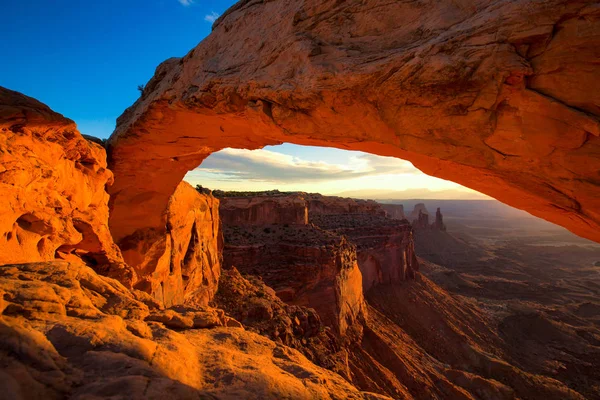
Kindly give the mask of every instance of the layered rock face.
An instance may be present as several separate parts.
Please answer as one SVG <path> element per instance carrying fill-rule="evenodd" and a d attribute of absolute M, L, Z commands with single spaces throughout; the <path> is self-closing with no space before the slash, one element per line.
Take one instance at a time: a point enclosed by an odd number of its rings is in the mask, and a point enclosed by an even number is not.
<path fill-rule="evenodd" d="M 260 276 L 266 284 L 274 289 L 278 297 L 289 304 L 315 308 L 324 324 L 333 328 L 341 337 L 357 321 L 364 317 L 364 304 L 361 274 L 357 263 L 355 246 L 338 235 L 330 233 L 309 225 L 268 225 L 252 226 L 245 224 L 239 226 L 224 225 L 224 237 L 223 264 L 224 268 L 235 267 L 244 273 Z"/>
<path fill-rule="evenodd" d="M 331 215 L 310 215 L 310 221 L 323 229 L 343 235 L 357 246 L 357 257 L 362 276 L 363 289 L 364 293 L 378 284 L 386 284 L 399 282 L 414 278 L 419 265 L 415 252 L 411 225 L 406 221 L 399 221 L 375 215 L 365 214 L 333 214 Z"/>
<path fill-rule="evenodd" d="M 316 193 L 306 193 L 305 197 L 308 204 L 308 211 L 310 216 L 319 215 L 363 214 L 384 216 L 385 212 L 382 208 L 380 204 L 372 200 L 367 200 L 346 198 L 335 196 L 326 196 Z"/>
<path fill-rule="evenodd" d="M 300 351 L 312 361 L 318 365 L 336 372 L 352 383 L 351 373 L 348 364 L 348 352 L 342 345 L 343 343 L 329 327 L 323 324 L 319 315 L 313 308 L 287 304 L 278 297 L 273 289 L 265 284 L 261 277 L 247 274 L 243 277 L 236 268 L 223 269 L 219 284 L 219 289 L 215 298 L 214 303 L 243 324 L 246 329 L 259 333 Z"/>
<path fill-rule="evenodd" d="M 185 182 L 181 182 L 169 202 L 166 215 L 166 231 L 142 231 L 121 240 L 120 245 L 126 262 L 134 268 L 139 278 L 134 287 L 150 294 L 158 301 L 168 307 L 177 304 L 187 304 L 206 305 L 212 298 L 217 289 L 220 270 L 222 242 L 219 214 L 219 200 L 207 193 L 199 193 L 192 186 Z"/>
<path fill-rule="evenodd" d="M 414 278 L 418 266 L 412 238 L 412 228 L 408 222 L 395 220 L 386 217 L 386 212 L 377 202 L 303 193 L 279 194 L 276 201 L 281 204 L 289 204 L 292 209 L 287 212 L 277 211 L 275 218 L 285 214 L 294 216 L 295 205 L 305 198 L 311 226 L 288 224 L 286 220 L 278 220 L 281 225 L 257 224 L 251 213 L 246 212 L 248 203 L 259 210 L 268 207 L 275 201 L 272 197 L 247 195 L 243 201 L 239 198 L 222 198 L 221 214 L 224 221 L 237 221 L 228 223 L 224 222 L 225 234 L 224 267 L 236 266 L 242 272 L 261 276 L 267 284 L 275 289 L 278 296 L 290 304 L 298 304 L 315 308 L 329 326 L 349 326 L 341 322 L 345 318 L 352 322 L 362 311 L 362 294 L 377 284 L 395 283 Z M 349 304 L 347 312 L 339 304 Z M 249 221 L 239 220 L 244 215 L 248 217 Z M 338 332 L 343 332 L 347 328 L 340 328 Z M 260 206 L 261 201 L 267 205 Z M 239 205 L 241 210 L 234 209 Z"/>
<path fill-rule="evenodd" d="M 221 212 L 221 217 L 224 224 L 229 225 L 241 225 L 248 224 L 253 225 L 276 224 L 295 224 L 306 225 L 308 222 L 308 209 L 306 200 L 299 194 L 295 195 L 287 195 L 255 196 L 251 197 L 247 196 L 233 197 L 226 196 L 222 197 L 220 206 Z"/>
<path fill-rule="evenodd" d="M 105 151 L 101 145 L 85 139 L 77 130 L 75 124 L 36 100 L 21 94 L 0 87 L 0 190 L 2 194 L 0 209 L 0 264 L 65 259 L 69 260 L 82 259 L 100 272 L 114 277 L 129 286 L 137 279 L 132 270 L 125 265 L 119 249 L 113 242 L 108 226 L 108 195 L 105 188 L 113 183 L 113 175 L 107 168 Z"/>
<path fill-rule="evenodd" d="M 111 228 L 117 241 L 139 229 L 160 227 L 169 198 L 187 171 L 199 165 L 210 153 L 226 147 L 253 149 L 283 142 L 336 147 L 407 159 L 425 173 L 451 180 L 563 226 L 584 237 L 600 241 L 600 197 L 597 164 L 600 155 L 599 84 L 596 61 L 600 56 L 600 8 L 588 0 L 478 0 L 470 2 L 451 0 L 410 2 L 310 0 L 244 1 L 237 3 L 214 24 L 212 33 L 182 59 L 170 59 L 159 66 L 140 99 L 119 118 L 117 130 L 109 142 L 111 168 L 115 174 Z"/>

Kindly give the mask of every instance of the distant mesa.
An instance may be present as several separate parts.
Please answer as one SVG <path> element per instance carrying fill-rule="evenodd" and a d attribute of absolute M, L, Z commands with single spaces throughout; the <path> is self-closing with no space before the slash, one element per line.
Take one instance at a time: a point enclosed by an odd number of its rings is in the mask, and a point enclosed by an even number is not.
<path fill-rule="evenodd" d="M 404 208 L 402 204 L 380 204 L 381 208 L 386 211 L 386 214 L 389 218 L 399 220 L 407 219 L 404 213 Z"/>
<path fill-rule="evenodd" d="M 414 221 L 419 219 L 419 214 L 431 215 L 430 214 L 430 213 L 427 209 L 424 203 L 416 203 L 414 207 L 413 211 L 410 213 L 409 218 L 410 221 Z"/>

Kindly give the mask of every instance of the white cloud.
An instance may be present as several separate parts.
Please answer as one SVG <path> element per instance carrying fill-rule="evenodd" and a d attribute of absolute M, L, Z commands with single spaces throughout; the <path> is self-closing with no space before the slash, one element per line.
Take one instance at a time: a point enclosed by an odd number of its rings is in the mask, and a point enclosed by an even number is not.
<path fill-rule="evenodd" d="M 216 19 L 221 15 L 213 11 L 209 14 L 205 15 L 204 20 L 210 23 L 214 23 L 216 20 Z M 182 1 L 192 1 L 190 0 L 179 0 Z"/>
<path fill-rule="evenodd" d="M 222 181 L 256 181 L 277 183 L 294 182 L 318 182 L 330 180 L 343 180 L 375 175 L 388 174 L 403 174 L 420 173 L 410 162 L 393 158 L 376 156 L 369 154 L 361 154 L 357 156 L 353 156 L 348 164 L 334 164 L 321 161 L 309 161 L 294 156 L 262 149 L 253 151 L 229 148 L 213 154 L 196 170 L 212 174 Z"/>
<path fill-rule="evenodd" d="M 194 3 L 194 0 L 178 0 L 181 5 L 182 3 L 182 5 L 187 7 L 188 6 L 189 6 Z"/>
<path fill-rule="evenodd" d="M 212 154 L 197 168 L 186 175 L 185 180 L 194 185 L 199 184 L 212 189 L 252 191 L 278 189 L 286 191 L 295 191 L 318 192 L 324 194 L 341 194 L 355 197 L 370 198 L 483 198 L 481 194 L 452 182 L 429 176 L 420 171 L 407 161 L 391 157 L 383 157 L 360 152 L 349 152 L 344 155 L 333 149 L 331 154 L 320 153 L 316 158 L 310 151 L 311 147 L 293 146 L 290 154 L 263 149 L 254 151 L 235 149 L 226 149 Z M 301 156 L 292 154 L 305 154 Z"/>

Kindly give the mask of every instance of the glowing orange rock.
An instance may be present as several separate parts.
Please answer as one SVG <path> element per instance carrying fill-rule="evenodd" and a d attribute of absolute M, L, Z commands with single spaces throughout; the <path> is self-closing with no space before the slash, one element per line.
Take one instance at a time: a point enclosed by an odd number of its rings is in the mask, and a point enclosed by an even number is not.
<path fill-rule="evenodd" d="M 36 100 L 11 90 L 0 88 L 0 193 L 2 197 L 0 204 L 0 264 L 42 261 L 51 261 L 56 259 L 83 260 L 101 273 L 118 279 L 129 286 L 135 279 L 135 274 L 124 263 L 119 249 L 113 242 L 108 226 L 108 194 L 104 188 L 113 182 L 113 175 L 107 168 L 105 151 L 102 146 L 84 138 L 77 130 L 74 123 Z"/>
<path fill-rule="evenodd" d="M 426 173 L 462 184 L 567 228 L 584 237 L 600 241 L 600 123 L 600 80 L 596 63 L 600 56 L 600 8 L 588 2 L 567 0 L 469 1 L 446 0 L 417 2 L 284 0 L 275 2 L 240 1 L 214 24 L 213 33 L 182 59 L 171 59 L 160 65 L 138 101 L 121 116 L 115 133 L 110 140 L 110 165 L 115 175 L 110 226 L 117 242 L 139 230 L 158 229 L 165 226 L 164 211 L 171 195 L 187 171 L 196 167 L 211 153 L 226 147 L 253 149 L 284 142 L 358 150 L 406 159 Z"/>

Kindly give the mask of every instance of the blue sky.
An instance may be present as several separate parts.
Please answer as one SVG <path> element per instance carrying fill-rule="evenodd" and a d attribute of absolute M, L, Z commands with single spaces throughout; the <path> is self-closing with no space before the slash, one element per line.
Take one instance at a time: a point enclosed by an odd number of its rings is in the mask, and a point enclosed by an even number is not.
<path fill-rule="evenodd" d="M 0 42 L 0 85 L 34 97 L 76 122 L 81 132 L 106 139 L 113 131 L 117 117 L 138 98 L 137 85 L 146 83 L 152 76 L 157 65 L 167 58 L 184 55 L 210 33 L 213 20 L 233 4 L 235 0 L 114 0 L 92 1 L 70 0 L 3 0 L 1 5 Z M 453 183 L 426 176 L 405 161 L 372 156 L 364 153 L 284 144 L 252 152 L 227 149 L 210 157 L 200 168 L 189 173 L 186 179 L 194 184 L 200 183 L 213 188 L 252 190 L 274 189 L 315 191 L 332 194 L 353 190 L 364 192 L 368 196 L 392 190 L 406 190 L 406 197 L 439 198 L 481 197 L 476 193 Z"/>
<path fill-rule="evenodd" d="M 89 1 L 73 0 L 2 0 L 1 5 L 0 52 L 3 56 L 0 66 L 0 85 L 27 94 L 47 104 L 53 109 L 76 121 L 82 132 L 101 137 L 108 137 L 114 128 L 115 119 L 139 96 L 137 85 L 146 83 L 152 76 L 157 65 L 169 57 L 184 55 L 211 32 L 211 17 L 224 11 L 236 1 L 230 0 L 213 1 L 197 0 L 116 0 Z"/>

